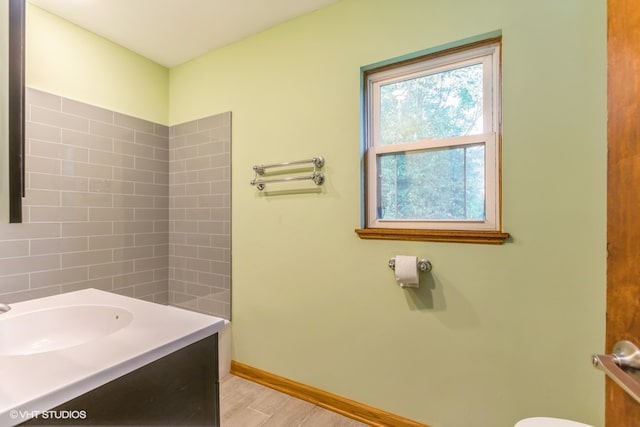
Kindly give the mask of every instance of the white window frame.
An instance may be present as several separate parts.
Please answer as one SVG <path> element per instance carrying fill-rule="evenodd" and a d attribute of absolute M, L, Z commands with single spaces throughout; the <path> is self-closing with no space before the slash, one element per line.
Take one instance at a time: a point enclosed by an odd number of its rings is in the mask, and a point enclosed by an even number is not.
<path fill-rule="evenodd" d="M 366 147 L 365 170 L 365 223 L 367 228 L 499 231 L 501 227 L 500 196 L 500 147 L 501 103 L 500 40 L 478 46 L 458 49 L 451 53 L 441 53 L 434 57 L 427 57 L 422 60 L 413 60 L 406 64 L 401 63 L 396 66 L 386 66 L 378 71 L 374 69 L 366 74 L 365 89 L 365 143 Z M 485 150 L 485 221 L 461 220 L 387 220 L 377 218 L 378 198 L 378 156 L 391 153 L 407 153 L 445 147 L 462 146 L 483 143 Z M 413 142 L 384 145 L 379 144 L 380 138 L 379 95 L 381 86 L 391 83 L 471 65 L 483 63 L 484 134 L 441 139 L 425 139 Z"/>

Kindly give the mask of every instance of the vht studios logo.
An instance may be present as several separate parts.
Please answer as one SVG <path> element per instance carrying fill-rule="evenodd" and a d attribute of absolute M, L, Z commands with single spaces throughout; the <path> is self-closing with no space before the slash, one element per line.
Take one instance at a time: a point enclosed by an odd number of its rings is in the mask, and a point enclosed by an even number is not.
<path fill-rule="evenodd" d="M 15 410 L 11 410 L 9 415 L 13 419 L 24 419 L 36 418 L 54 420 L 60 420 L 64 419 L 73 420 L 86 419 L 87 415 L 86 411 L 82 410 L 75 410 L 71 411 L 67 410 L 56 411 L 52 410 L 48 411 L 37 411 Z"/>

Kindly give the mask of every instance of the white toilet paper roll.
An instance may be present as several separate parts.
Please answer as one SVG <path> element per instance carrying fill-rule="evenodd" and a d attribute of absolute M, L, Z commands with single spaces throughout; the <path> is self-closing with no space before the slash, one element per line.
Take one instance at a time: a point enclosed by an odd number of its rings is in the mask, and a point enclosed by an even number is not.
<path fill-rule="evenodd" d="M 417 260 L 416 256 L 397 255 L 395 258 L 395 278 L 401 287 L 412 287 L 417 288 L 419 285 L 419 278 Z"/>

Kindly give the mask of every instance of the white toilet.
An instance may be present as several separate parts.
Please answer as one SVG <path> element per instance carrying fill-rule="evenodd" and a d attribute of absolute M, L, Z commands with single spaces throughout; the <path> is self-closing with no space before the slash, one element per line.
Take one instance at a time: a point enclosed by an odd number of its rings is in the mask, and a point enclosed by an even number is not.
<path fill-rule="evenodd" d="M 514 427 L 594 427 L 589 425 L 574 421 L 567 420 L 555 418 L 541 417 L 536 417 L 532 418 L 529 418 L 518 421 Z"/>

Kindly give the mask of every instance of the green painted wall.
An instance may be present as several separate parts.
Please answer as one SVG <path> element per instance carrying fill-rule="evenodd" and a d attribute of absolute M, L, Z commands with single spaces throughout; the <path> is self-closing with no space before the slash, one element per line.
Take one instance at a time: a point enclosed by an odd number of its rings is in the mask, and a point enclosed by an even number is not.
<path fill-rule="evenodd" d="M 233 111 L 233 359 L 437 427 L 510 427 L 519 419 L 531 416 L 563 417 L 603 426 L 604 376 L 590 366 L 590 354 L 604 350 L 605 305 L 606 35 L 606 2 L 602 0 L 449 0 L 345 0 L 206 55 L 170 70 L 170 124 L 229 110 Z M 496 30 L 503 32 L 503 167 L 504 227 L 514 240 L 501 246 L 359 240 L 353 230 L 360 225 L 360 186 L 359 71 L 361 66 Z M 327 180 L 320 193 L 261 194 L 249 184 L 253 164 L 301 159 L 317 155 L 325 156 Z M 430 258 L 434 266 L 432 280 L 417 292 L 399 289 L 386 262 L 397 253 Z"/>
<path fill-rule="evenodd" d="M 26 20 L 26 84 L 31 87 L 162 124 L 168 124 L 168 96 L 169 70 L 162 66 L 131 51 L 32 5 L 27 3 Z"/>

